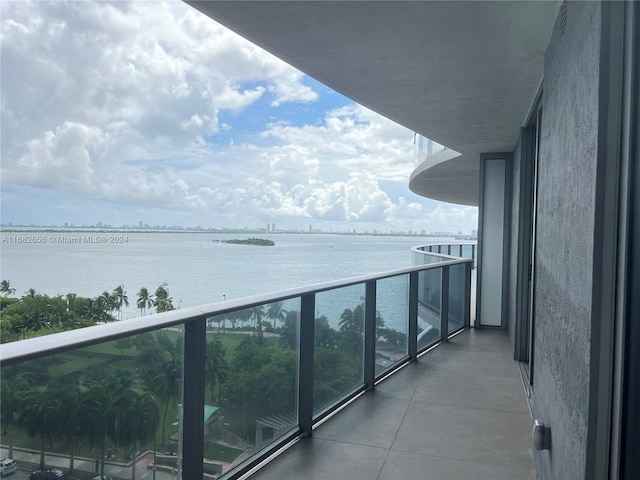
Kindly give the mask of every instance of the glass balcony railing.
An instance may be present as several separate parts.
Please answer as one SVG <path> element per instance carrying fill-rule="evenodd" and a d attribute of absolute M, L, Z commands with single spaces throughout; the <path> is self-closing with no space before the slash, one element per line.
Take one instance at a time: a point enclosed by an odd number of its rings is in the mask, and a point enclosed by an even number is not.
<path fill-rule="evenodd" d="M 443 315 L 447 317 L 448 333 L 452 334 L 464 325 L 466 314 L 471 308 L 466 302 L 466 292 L 460 289 L 460 285 L 464 284 L 467 273 L 464 266 L 454 265 L 445 271 L 435 270 L 424 271 L 419 274 L 419 288 L 418 292 L 419 308 L 418 324 L 420 329 L 418 340 L 419 345 L 434 336 L 440 336 Z M 476 269 L 476 244 L 438 244 L 417 247 L 413 247 L 414 264 L 436 264 L 462 258 L 472 261 L 472 268 Z M 443 300 L 445 295 L 449 301 L 444 305 Z M 475 279 L 472 275 L 472 290 Z"/>
<path fill-rule="evenodd" d="M 237 300 L 184 309 L 3 344 L 0 353 L 2 388 L 2 456 L 13 457 L 23 471 L 59 469 L 70 478 L 86 478 L 101 474 L 117 479 L 145 477 L 159 479 L 238 478 L 298 436 L 311 435 L 314 425 L 424 351 L 469 325 L 469 306 L 472 260 L 440 258 L 440 262 Z"/>
<path fill-rule="evenodd" d="M 414 264 L 421 265 L 436 263 L 442 261 L 448 261 L 454 258 L 472 259 L 473 263 L 473 269 L 477 268 L 477 243 L 464 243 L 462 244 L 440 244 L 421 246 L 412 248 Z"/>
<path fill-rule="evenodd" d="M 415 154 L 414 166 L 416 167 L 425 162 L 431 160 L 447 160 L 455 157 L 459 155 L 459 153 L 415 132 L 414 136 Z"/>

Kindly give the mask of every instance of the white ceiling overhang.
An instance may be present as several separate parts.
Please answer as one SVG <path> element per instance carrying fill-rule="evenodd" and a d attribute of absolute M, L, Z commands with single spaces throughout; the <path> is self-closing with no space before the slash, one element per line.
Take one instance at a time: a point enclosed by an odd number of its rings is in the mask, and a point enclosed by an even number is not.
<path fill-rule="evenodd" d="M 559 5 L 557 1 L 508 2 L 356 1 L 188 1 L 189 4 L 304 72 L 357 102 L 461 154 L 457 157 L 437 164 L 419 166 L 411 177 L 410 188 L 420 195 L 448 202 L 477 205 L 478 197 L 479 154 L 487 152 L 509 152 L 515 147 L 519 132 L 542 81 L 544 52 L 549 40 Z"/>

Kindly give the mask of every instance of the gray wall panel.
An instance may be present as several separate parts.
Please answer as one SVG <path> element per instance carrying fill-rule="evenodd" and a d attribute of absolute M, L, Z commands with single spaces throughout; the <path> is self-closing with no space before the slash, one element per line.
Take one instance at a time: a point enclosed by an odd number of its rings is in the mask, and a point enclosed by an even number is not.
<path fill-rule="evenodd" d="M 535 370 L 533 390 L 533 413 L 551 427 L 552 450 L 534 453 L 538 478 L 584 478 L 587 430 L 590 334 L 596 153 L 598 129 L 598 99 L 601 8 L 598 3 L 568 2 L 565 21 L 560 13 L 546 54 L 539 168 L 535 306 Z"/>

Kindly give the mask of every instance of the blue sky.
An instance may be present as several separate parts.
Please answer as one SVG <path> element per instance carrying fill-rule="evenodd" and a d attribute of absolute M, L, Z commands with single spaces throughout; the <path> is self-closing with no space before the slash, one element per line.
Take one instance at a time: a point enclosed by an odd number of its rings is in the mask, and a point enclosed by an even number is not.
<path fill-rule="evenodd" d="M 413 133 L 340 95 L 231 32 L 180 2 L 42 2 L 9 1 L 1 3 L 2 224 L 135 224 L 139 223 L 215 227 L 260 227 L 269 222 L 284 228 L 306 228 L 310 224 L 323 229 L 461 231 L 468 233 L 477 223 L 477 208 L 443 204 L 414 195 L 408 190 L 408 178 L 414 167 Z"/>

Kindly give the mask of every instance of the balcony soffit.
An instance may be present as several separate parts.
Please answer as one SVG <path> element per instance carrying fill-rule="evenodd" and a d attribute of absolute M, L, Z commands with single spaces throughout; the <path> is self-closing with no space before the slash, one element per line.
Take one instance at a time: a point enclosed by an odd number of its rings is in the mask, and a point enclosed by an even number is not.
<path fill-rule="evenodd" d="M 548 43 L 559 5 L 557 1 L 508 2 L 356 1 L 187 1 L 192 6 L 309 75 L 357 102 L 406 127 L 461 153 L 459 157 L 413 174 L 410 185 L 412 190 L 421 195 L 455 203 L 478 204 L 479 153 L 512 151 L 516 143 L 518 134 L 542 81 L 544 52 Z"/>

